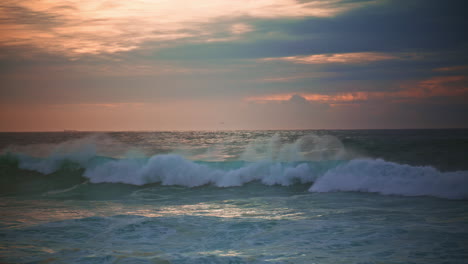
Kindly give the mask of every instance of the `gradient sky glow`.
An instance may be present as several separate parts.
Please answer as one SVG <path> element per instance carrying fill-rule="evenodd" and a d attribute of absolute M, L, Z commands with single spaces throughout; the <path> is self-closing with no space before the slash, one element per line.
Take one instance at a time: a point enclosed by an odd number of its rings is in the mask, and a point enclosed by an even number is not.
<path fill-rule="evenodd" d="M 0 131 L 60 131 L 64 129 L 89 130 L 205 130 L 228 129 L 339 129 L 394 128 L 443 128 L 468 127 L 468 20 L 465 14 L 468 9 L 468 2 L 461 0 L 235 0 L 131 0 L 3 0 L 0 4 Z"/>

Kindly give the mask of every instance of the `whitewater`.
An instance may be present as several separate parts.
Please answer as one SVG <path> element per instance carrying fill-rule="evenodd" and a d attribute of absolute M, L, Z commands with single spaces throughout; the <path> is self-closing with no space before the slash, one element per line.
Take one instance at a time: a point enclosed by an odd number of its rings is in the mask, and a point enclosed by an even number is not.
<path fill-rule="evenodd" d="M 129 132 L 114 132 L 0 133 L 1 218 L 1 261 L 9 263 L 238 263 L 464 263 L 468 260 L 468 163 L 467 159 L 468 135 L 466 130 L 295 130 L 287 131 Z"/>

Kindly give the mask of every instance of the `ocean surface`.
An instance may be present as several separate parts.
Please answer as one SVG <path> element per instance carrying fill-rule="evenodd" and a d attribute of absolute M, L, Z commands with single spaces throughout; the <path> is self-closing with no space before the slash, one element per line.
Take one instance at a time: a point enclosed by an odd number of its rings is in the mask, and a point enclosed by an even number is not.
<path fill-rule="evenodd" d="M 250 131 L 160 132 L 119 132 L 97 133 L 88 132 L 0 133 L 0 263 L 321 263 L 387 263 L 468 263 L 468 129 L 448 130 L 328 130 Z"/>

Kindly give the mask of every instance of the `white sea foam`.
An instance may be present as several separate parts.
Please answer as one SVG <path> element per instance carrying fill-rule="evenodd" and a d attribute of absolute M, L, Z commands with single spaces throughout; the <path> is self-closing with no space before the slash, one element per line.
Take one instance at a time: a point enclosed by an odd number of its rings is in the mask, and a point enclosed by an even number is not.
<path fill-rule="evenodd" d="M 348 191 L 373 192 L 389 195 L 418 196 L 425 195 L 453 199 L 468 199 L 468 171 L 444 172 L 440 172 L 432 167 L 426 166 L 422 167 L 399 164 L 382 160 L 360 159 L 353 160 L 328 171 L 316 180 L 309 190 L 313 192 Z"/>
<path fill-rule="evenodd" d="M 92 151 L 85 148 L 82 152 L 60 156 L 52 156 L 45 159 L 33 159 L 27 156 L 18 156 L 20 168 L 32 170 L 47 174 L 58 170 L 64 160 L 71 160 L 81 165 L 85 170 L 83 176 L 88 177 L 91 183 L 122 183 L 136 185 L 159 183 L 163 185 L 178 185 L 190 187 L 209 185 L 224 187 L 241 186 L 246 183 L 254 181 L 259 181 L 266 185 L 281 185 L 286 186 L 297 183 L 313 183 L 308 191 L 317 192 L 349 191 L 374 192 L 389 195 L 418 196 L 425 195 L 453 199 L 468 199 L 468 171 L 441 172 L 432 167 L 426 166 L 422 167 L 399 164 L 378 159 L 357 159 L 346 162 L 336 167 L 330 166 L 324 170 L 317 167 L 318 163 L 305 162 L 297 163 L 291 163 L 264 161 L 245 163 L 242 167 L 227 169 L 215 168 L 208 165 L 195 162 L 174 154 L 156 155 L 148 159 L 125 159 L 107 160 L 101 163 L 92 163 L 90 159 Z"/>
<path fill-rule="evenodd" d="M 156 155 L 147 160 L 137 160 L 127 159 L 111 161 L 95 167 L 87 169 L 84 174 L 93 183 L 109 182 L 114 183 L 122 183 L 138 185 L 142 185 L 152 183 L 160 183 L 164 185 L 179 185 L 192 187 L 210 184 L 221 187 L 240 186 L 245 183 L 257 180 L 267 185 L 290 185 L 297 181 L 304 182 L 312 182 L 314 179 L 314 173 L 308 164 L 304 163 L 295 165 L 279 163 L 263 162 L 252 163 L 240 168 L 227 170 L 213 168 L 206 165 L 187 160 L 177 155 Z"/>
<path fill-rule="evenodd" d="M 196 162 L 174 154 L 155 155 L 148 158 L 136 158 L 129 156 L 119 159 L 104 159 L 96 161 L 96 155 L 101 154 L 96 138 L 58 144 L 47 157 L 39 158 L 24 154 L 13 154 L 18 160 L 19 168 L 37 171 L 44 174 L 50 174 L 60 169 L 64 162 L 71 161 L 85 170 L 83 176 L 89 178 L 91 183 L 122 183 L 136 185 L 159 183 L 165 185 L 178 185 L 190 187 L 206 185 L 213 185 L 221 187 L 240 186 L 251 181 L 259 181 L 266 185 L 289 185 L 297 183 L 313 183 L 308 191 L 315 192 L 350 191 L 373 192 L 390 195 L 418 196 L 425 195 L 453 199 L 468 199 L 468 171 L 442 172 L 430 166 L 421 167 L 399 164 L 378 159 L 353 159 L 341 162 L 339 166 L 335 163 L 327 164 L 331 160 L 341 160 L 350 157 L 339 140 L 333 137 L 313 136 L 303 137 L 292 143 L 281 143 L 277 135 L 267 142 L 250 144 L 240 159 L 252 160 L 233 167 L 231 163 L 225 161 L 222 166 L 211 166 L 207 163 Z M 105 144 L 112 145 L 111 141 Z"/>

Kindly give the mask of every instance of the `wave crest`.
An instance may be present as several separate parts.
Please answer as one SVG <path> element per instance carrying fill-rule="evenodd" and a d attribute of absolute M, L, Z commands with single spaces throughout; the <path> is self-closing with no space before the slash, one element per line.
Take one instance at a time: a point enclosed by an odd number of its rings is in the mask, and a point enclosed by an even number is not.
<path fill-rule="evenodd" d="M 243 154 L 239 156 L 241 160 L 212 162 L 212 161 L 193 161 L 180 155 L 170 154 L 161 154 L 148 157 L 127 152 L 124 157 L 113 155 L 107 156 L 106 153 L 121 153 L 121 150 L 129 150 L 128 146 L 120 145 L 105 137 L 92 137 L 53 146 L 29 146 L 21 152 L 10 152 L 0 157 L 11 164 L 14 159 L 14 167 L 26 170 L 36 171 L 46 175 L 60 171 L 65 168 L 80 168 L 83 172 L 82 176 L 88 178 L 90 183 L 121 183 L 135 185 L 142 185 L 154 183 L 192 187 L 206 185 L 214 185 L 220 187 L 240 186 L 248 182 L 259 181 L 266 185 L 281 185 L 286 186 L 297 183 L 313 183 L 308 191 L 315 192 L 349 191 L 372 192 L 389 195 L 419 196 L 424 195 L 453 199 L 468 199 L 468 171 L 442 172 L 432 167 L 421 167 L 389 162 L 379 159 L 353 159 L 351 154 L 336 137 L 310 135 L 300 138 L 292 143 L 282 142 L 279 136 L 275 135 L 270 140 L 250 143 Z M 48 154 L 41 157 L 25 154 L 26 150 L 36 150 L 48 150 Z"/>
<path fill-rule="evenodd" d="M 220 187 L 240 186 L 245 183 L 258 180 L 267 185 L 273 185 L 277 184 L 286 186 L 299 181 L 304 183 L 314 181 L 313 171 L 307 163 L 291 164 L 264 162 L 251 163 L 239 168 L 225 170 L 187 160 L 177 155 L 168 154 L 170 155 L 156 155 L 147 160 L 137 160 L 127 159 L 111 161 L 96 167 L 87 169 L 84 174 L 93 183 L 109 182 L 142 185 L 150 183 L 160 183 L 164 185 L 179 185 L 192 187 L 210 184 Z"/>
<path fill-rule="evenodd" d="M 373 192 L 388 195 L 419 196 L 432 196 L 451 199 L 468 199 L 468 171 L 445 172 L 441 172 L 432 167 L 426 166 L 420 167 L 416 166 L 404 165 L 386 161 L 379 159 L 375 160 L 367 159 L 358 159 L 339 166 L 328 171 L 316 180 L 308 191 L 315 192 L 348 191 Z"/>

